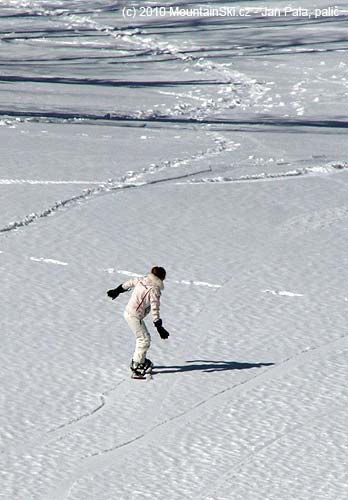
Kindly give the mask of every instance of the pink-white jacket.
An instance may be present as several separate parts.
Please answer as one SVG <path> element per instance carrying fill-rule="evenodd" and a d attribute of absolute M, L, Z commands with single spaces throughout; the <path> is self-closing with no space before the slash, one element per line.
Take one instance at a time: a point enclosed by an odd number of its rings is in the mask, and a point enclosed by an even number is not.
<path fill-rule="evenodd" d="M 126 291 L 134 287 L 132 294 L 126 307 L 126 311 L 129 315 L 137 317 L 138 319 L 142 319 L 148 315 L 150 311 L 154 322 L 160 319 L 160 302 L 161 292 L 164 288 L 163 281 L 153 274 L 151 273 L 143 277 L 131 279 L 123 283 L 122 286 Z"/>

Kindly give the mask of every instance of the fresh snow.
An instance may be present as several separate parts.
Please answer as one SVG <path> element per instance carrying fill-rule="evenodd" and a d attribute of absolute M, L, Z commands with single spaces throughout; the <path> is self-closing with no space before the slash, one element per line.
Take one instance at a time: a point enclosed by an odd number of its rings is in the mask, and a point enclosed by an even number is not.
<path fill-rule="evenodd" d="M 103 0 L 2 0 L 0 12 L 1 41 L 0 102 L 0 214 L 1 326 L 0 499 L 8 500 L 346 500 L 348 496 L 348 388 L 347 278 L 348 216 L 347 104 L 348 88 L 347 36 L 348 4 L 333 6 L 322 0 L 313 5 L 307 0 L 288 3 L 282 0 L 263 2 L 134 2 Z M 153 379 L 145 381 L 131 380 L 128 367 L 135 342 L 123 318 L 127 294 L 111 302 L 105 291 L 134 276 L 140 276 L 157 263 L 168 269 L 160 314 L 171 337 L 163 342 L 147 320 L 154 340 L 149 355 L 156 365 Z"/>

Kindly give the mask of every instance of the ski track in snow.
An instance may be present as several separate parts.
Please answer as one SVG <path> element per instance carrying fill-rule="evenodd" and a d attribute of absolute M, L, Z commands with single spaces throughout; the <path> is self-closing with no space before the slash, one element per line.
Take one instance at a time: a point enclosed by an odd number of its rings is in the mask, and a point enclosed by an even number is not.
<path fill-rule="evenodd" d="M 19 229 L 19 228 L 27 226 L 41 218 L 45 218 L 52 215 L 60 209 L 72 206 L 76 203 L 86 201 L 91 198 L 111 192 L 124 189 L 136 188 L 143 186 L 153 185 L 159 183 L 168 182 L 182 178 L 188 177 L 197 174 L 195 173 L 187 173 L 180 176 L 169 178 L 154 180 L 153 181 L 132 183 L 130 177 L 127 183 L 122 179 L 104 184 L 96 188 L 86 190 L 82 193 L 62 201 L 57 202 L 53 205 L 42 212 L 29 214 L 20 220 L 12 222 L 0 229 L 0 233 L 3 233 Z"/>
<path fill-rule="evenodd" d="M 226 151 L 231 151 L 235 145 L 234 141 L 227 142 L 223 139 L 215 149 L 210 148 L 204 152 L 193 155 L 188 159 L 178 159 L 171 161 L 166 161 L 161 164 L 151 166 L 140 173 L 130 172 L 128 176 L 123 176 L 117 180 L 110 180 L 100 184 L 97 188 L 91 188 L 87 189 L 82 193 L 65 200 L 56 202 L 56 203 L 42 212 L 29 214 L 20 220 L 12 222 L 0 229 L 0 233 L 12 231 L 28 225 L 38 220 L 52 215 L 58 210 L 72 206 L 76 203 L 86 201 L 93 197 L 123 189 L 136 188 L 166 182 L 176 181 L 204 173 L 211 170 L 198 171 L 167 178 L 148 181 L 141 179 L 148 173 L 153 174 L 156 170 L 159 171 L 169 168 L 176 168 L 190 162 L 195 162 L 207 157 L 214 156 Z M 236 177 L 216 177 L 192 179 L 185 182 L 175 182 L 176 185 L 230 183 L 247 182 L 285 179 L 290 178 L 308 175 L 327 175 L 339 172 L 348 169 L 348 164 L 337 164 L 333 163 L 324 167 L 310 167 L 282 173 L 265 173 Z M 338 216 L 339 218 L 346 217 L 348 212 L 346 209 L 341 208 L 333 212 L 328 210 L 326 218 L 326 225 L 331 225 L 332 221 L 336 221 Z M 14 181 L 7 182 L 5 180 L 4 184 L 26 183 L 30 184 L 69 183 L 60 181 Z M 289 226 L 293 226 L 298 229 L 298 227 L 306 223 L 304 219 L 300 219 L 299 224 L 296 220 L 289 222 Z M 311 226 L 315 225 L 315 217 L 309 216 L 312 222 Z M 317 223 L 318 227 L 322 227 L 321 223 Z M 78 181 L 70 183 L 84 183 Z"/>
<path fill-rule="evenodd" d="M 71 207 L 77 203 L 81 203 L 98 196 L 124 189 L 129 189 L 142 187 L 161 183 L 174 181 L 211 171 L 211 169 L 189 172 L 179 175 L 151 180 L 146 180 L 147 175 L 151 176 L 157 173 L 182 167 L 208 158 L 212 158 L 235 147 L 234 141 L 227 141 L 223 137 L 215 135 L 216 146 L 186 157 L 172 160 L 167 160 L 143 168 L 141 172 L 128 172 L 128 174 L 115 180 L 109 180 L 94 188 L 90 188 L 77 195 L 62 201 L 58 201 L 50 207 L 38 213 L 32 213 L 19 220 L 10 223 L 0 229 L 0 233 L 4 233 L 24 227 L 42 218 L 54 215 L 54 213 L 61 209 Z"/>
<path fill-rule="evenodd" d="M 170 283 L 189 286 L 193 286 L 217 289 L 221 288 L 224 284 L 216 284 L 204 281 L 194 280 L 166 280 Z M 261 293 L 265 293 L 276 296 L 293 297 L 303 297 L 305 294 L 283 290 L 264 289 Z M 65 266 L 72 266 L 67 262 L 63 262 L 56 259 L 49 258 L 43 257 L 31 257 L 21 256 L 34 262 L 39 262 L 56 265 Z M 129 277 L 142 277 L 143 275 L 135 272 L 124 270 L 117 270 L 113 268 L 109 268 L 101 270 L 109 274 L 120 274 Z M 0 254 L 6 255 L 6 252 L 0 251 Z M 344 300 L 348 300 L 346 297 Z"/>
<path fill-rule="evenodd" d="M 215 500 L 218 491 L 229 481 L 245 466 L 246 466 L 255 459 L 255 457 L 272 446 L 276 444 L 297 430 L 313 426 L 314 422 L 319 422 L 329 414 L 335 415 L 337 409 L 335 406 L 328 412 L 321 412 L 314 416 L 313 415 L 309 421 L 299 424 L 295 424 L 286 430 L 281 432 L 276 433 L 275 437 L 254 447 L 254 449 L 248 454 L 235 466 L 231 467 L 230 472 L 215 481 L 211 486 L 203 495 L 199 497 L 199 500 Z"/>
<path fill-rule="evenodd" d="M 75 469 L 69 479 L 65 480 L 49 494 L 49 500 L 65 500 L 77 480 L 86 475 L 95 473 L 113 465 L 113 458 L 116 462 L 119 458 L 119 453 L 140 441 L 150 444 L 154 439 L 158 441 L 161 434 L 166 434 L 166 428 L 176 421 L 200 419 L 202 415 L 201 410 L 209 406 L 213 400 L 215 405 L 222 403 L 226 400 L 237 396 L 260 385 L 271 381 L 283 376 L 288 372 L 299 365 L 313 361 L 317 358 L 326 357 L 332 349 L 340 349 L 346 343 L 348 335 L 343 335 L 337 339 L 320 346 L 310 347 L 289 358 L 285 359 L 277 365 L 264 369 L 261 373 L 246 379 L 238 384 L 223 388 L 206 399 L 200 401 L 190 408 L 156 424 L 145 432 L 137 435 L 133 438 L 108 449 L 105 449 L 84 458 L 80 466 Z M 288 430 L 279 434 L 274 438 L 259 446 L 239 462 L 232 470 L 231 476 L 246 464 L 258 453 L 281 439 L 291 431 Z M 214 486 L 214 491 L 227 481 L 226 476 Z M 74 428 L 87 420 L 80 418 L 73 423 Z M 90 416 L 97 415 L 99 410 L 106 406 L 103 404 L 91 413 Z M 58 428 L 57 433 L 61 439 L 63 435 Z M 213 498 L 204 496 L 207 500 Z M 65 430 L 69 427 L 67 423 Z"/>
<path fill-rule="evenodd" d="M 217 288 L 221 288 L 222 285 L 218 284 L 214 284 L 207 282 L 203 281 L 181 280 L 166 280 L 170 283 L 181 284 L 192 286 L 191 285 L 204 287 Z M 112 268 L 106 269 L 106 271 L 110 274 L 116 273 L 131 277 L 141 277 L 142 275 L 130 271 L 120 270 L 116 270 Z"/>
<path fill-rule="evenodd" d="M 98 402 L 94 408 L 87 412 L 79 416 L 74 418 L 69 421 L 49 430 L 43 435 L 22 442 L 11 446 L 11 450 L 14 451 L 19 452 L 31 449 L 31 447 L 39 445 L 45 445 L 51 442 L 58 441 L 67 436 L 83 425 L 84 421 L 95 417 L 99 413 L 103 411 L 108 403 L 110 404 L 115 403 L 118 396 L 118 389 L 126 380 L 124 377 L 115 387 L 95 396 L 98 400 Z M 110 393 L 112 397 L 109 397 Z"/>
<path fill-rule="evenodd" d="M 221 288 L 223 286 L 220 284 L 215 284 L 204 281 L 190 280 L 166 280 L 171 283 L 182 285 L 202 287 L 217 289 Z M 22 259 L 29 259 L 30 261 L 50 264 L 64 266 L 72 266 L 68 262 L 58 261 L 60 260 L 44 257 L 36 257 L 30 256 L 30 257 L 22 255 Z M 116 270 L 113 268 L 109 268 L 102 270 L 110 275 L 115 273 L 124 275 L 130 277 L 142 277 L 143 275 L 135 273 L 130 271 L 120 270 Z M 0 251 L 0 254 L 9 255 L 7 252 Z M 79 269 L 82 266 L 78 265 Z M 76 262 L 74 265 L 76 266 Z"/>
<path fill-rule="evenodd" d="M 70 30 L 80 30 L 85 28 L 115 40 L 121 40 L 131 47 L 155 56 L 162 55 L 167 55 L 184 64 L 183 72 L 187 68 L 204 73 L 218 81 L 222 81 L 226 84 L 217 91 L 217 97 L 206 96 L 202 93 L 198 96 L 191 93 L 178 93 L 172 92 L 171 95 L 180 98 L 181 102 L 172 108 L 167 108 L 164 114 L 153 110 L 132 112 L 122 118 L 142 120 L 182 117 L 188 116 L 195 121 L 200 121 L 218 110 L 234 109 L 237 105 L 247 107 L 261 100 L 268 91 L 268 87 L 240 72 L 230 68 L 230 65 L 209 60 L 206 56 L 187 54 L 178 46 L 149 35 L 145 29 L 134 28 L 130 27 L 125 30 L 118 30 L 113 26 L 100 23 L 95 19 L 85 14 L 61 12 L 47 9 L 40 10 L 44 16 L 56 16 L 58 12 L 60 22 L 65 21 Z M 31 112 L 32 117 L 40 118 L 45 116 L 53 118 L 55 113 L 49 113 L 45 112 Z M 73 114 L 60 117 L 64 119 L 90 119 L 86 116 Z M 13 112 L 2 110 L 2 115 L 27 116 L 26 112 Z M 199 105 L 193 105 L 188 102 L 182 102 L 182 98 L 199 101 Z M 104 116 L 100 116 L 96 118 L 107 118 L 112 119 L 116 118 L 112 112 Z"/>
<path fill-rule="evenodd" d="M 92 181 L 70 180 L 65 181 L 63 180 L 41 180 L 19 179 L 0 179 L 0 185 L 21 185 L 25 184 L 34 185 L 67 185 L 72 184 L 93 185 L 93 184 L 100 185 L 104 182 Z"/>
<path fill-rule="evenodd" d="M 263 290 L 263 293 L 266 293 L 278 296 L 298 297 L 302 297 L 304 295 L 302 294 L 296 293 L 288 291 L 282 290 L 271 290 L 265 289 L 267 290 Z"/>
<path fill-rule="evenodd" d="M 65 19 L 71 28 L 87 27 L 113 39 L 120 40 L 149 54 L 156 56 L 161 54 L 168 55 L 201 72 L 208 73 L 219 80 L 223 79 L 227 86 L 219 90 L 217 98 L 198 96 L 201 101 L 199 106 L 193 106 L 187 103 L 181 103 L 166 111 L 166 116 L 182 116 L 188 113 L 195 116 L 199 119 L 203 118 L 212 112 L 220 109 L 233 108 L 240 104 L 241 97 L 233 86 L 235 82 L 245 90 L 247 89 L 247 99 L 254 102 L 262 98 L 267 90 L 255 80 L 238 71 L 232 70 L 226 64 L 213 62 L 206 57 L 183 53 L 180 47 L 166 41 L 160 40 L 153 36 L 149 36 L 147 32 L 138 28 L 129 28 L 125 31 L 115 31 L 115 27 L 101 23 L 89 16 L 78 14 L 61 15 L 61 18 Z M 133 116 L 144 118 L 149 114 L 145 112 L 134 112 Z M 150 113 L 150 115 L 159 117 L 162 115 Z M 182 98 L 183 94 L 172 94 Z M 190 94 L 184 94 L 185 97 L 191 98 Z"/>
<path fill-rule="evenodd" d="M 271 173 L 263 172 L 258 174 L 248 175 L 237 177 L 229 177 L 223 176 L 198 178 L 196 179 L 191 179 L 185 183 L 181 182 L 175 183 L 179 185 L 195 184 L 234 183 L 260 181 L 264 181 L 271 180 L 269 181 L 288 179 L 304 176 L 311 175 L 311 176 L 316 175 L 318 176 L 334 174 L 348 169 L 348 164 L 342 163 L 334 163 L 323 167 L 309 167 L 293 170 L 286 172 L 275 172 Z"/>
<path fill-rule="evenodd" d="M 68 263 L 52 259 L 48 258 L 40 257 L 41 258 L 30 257 L 30 261 L 31 260 L 35 262 L 41 262 L 58 265 L 64 266 L 68 266 Z"/>

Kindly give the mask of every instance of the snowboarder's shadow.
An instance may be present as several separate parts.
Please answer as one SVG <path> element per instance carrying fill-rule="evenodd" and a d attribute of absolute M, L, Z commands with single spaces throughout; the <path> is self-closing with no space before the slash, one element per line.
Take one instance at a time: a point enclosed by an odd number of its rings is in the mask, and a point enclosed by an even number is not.
<path fill-rule="evenodd" d="M 243 370 L 255 368 L 265 367 L 274 365 L 274 363 L 253 363 L 230 361 L 201 360 L 188 360 L 185 365 L 165 366 L 156 366 L 155 370 L 161 373 L 175 373 L 180 372 L 199 371 L 208 373 L 213 372 L 235 370 Z"/>

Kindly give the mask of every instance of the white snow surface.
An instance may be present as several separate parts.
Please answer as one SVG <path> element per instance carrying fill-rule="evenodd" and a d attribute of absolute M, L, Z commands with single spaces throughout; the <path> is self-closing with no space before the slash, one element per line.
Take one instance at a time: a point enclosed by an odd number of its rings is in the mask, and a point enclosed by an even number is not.
<path fill-rule="evenodd" d="M 348 332 L 347 328 L 348 210 L 347 116 L 348 76 L 347 2 L 333 6 L 325 0 L 291 2 L 292 14 L 286 1 L 255 2 L 121 1 L 2 0 L 0 10 L 0 232 L 1 324 L 0 499 L 7 500 L 344 500 L 348 499 Z M 105 293 L 130 277 L 145 274 L 155 263 L 168 269 L 160 313 L 171 338 L 162 342 L 148 319 L 153 339 L 149 356 L 156 366 L 152 380 L 132 381 L 128 368 L 135 341 L 122 316 L 127 294 L 112 302 Z M 236 9 L 225 17 L 221 14 L 227 7 Z"/>

